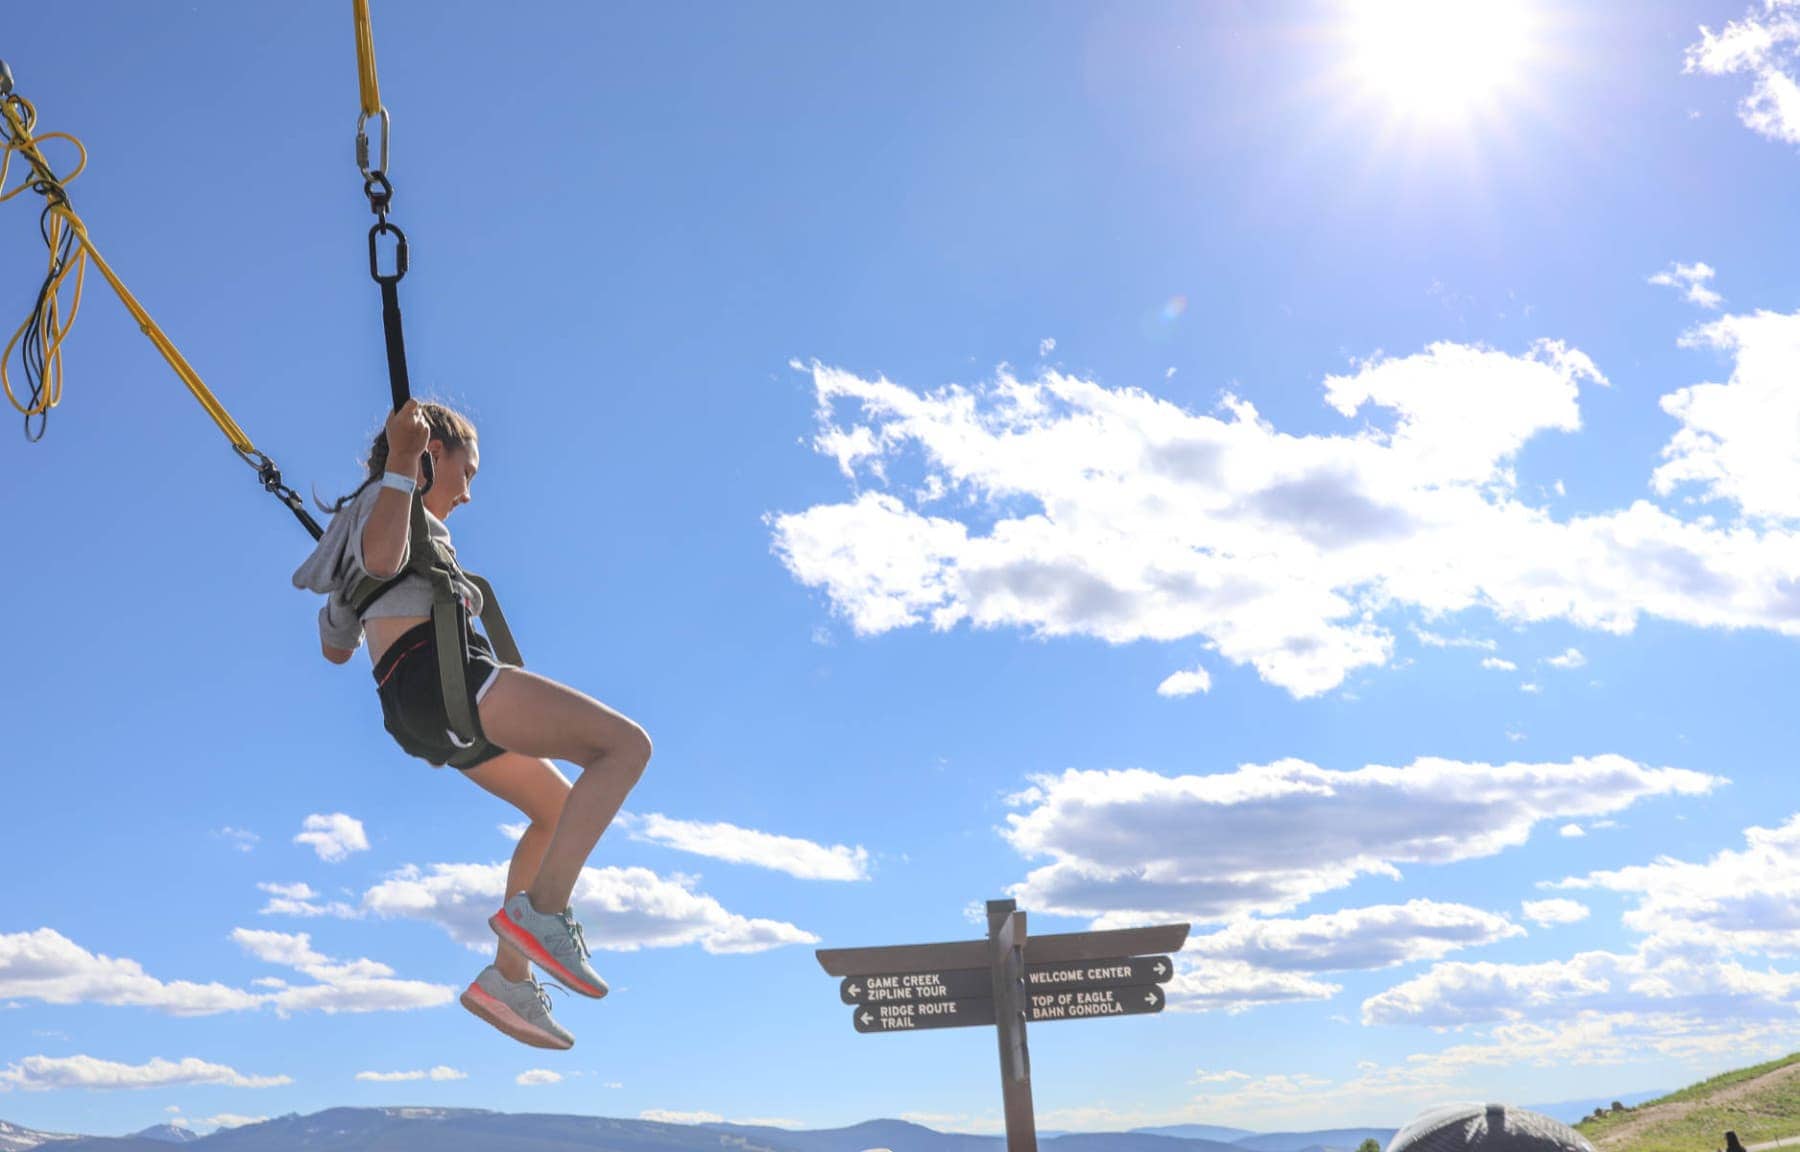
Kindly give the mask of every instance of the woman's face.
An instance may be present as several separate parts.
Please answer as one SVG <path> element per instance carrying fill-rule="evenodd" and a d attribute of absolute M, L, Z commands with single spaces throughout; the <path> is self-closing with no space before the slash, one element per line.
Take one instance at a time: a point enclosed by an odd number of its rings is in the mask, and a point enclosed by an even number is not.
<path fill-rule="evenodd" d="M 434 468 L 434 480 L 431 489 L 424 496 L 425 507 L 442 522 L 455 508 L 471 500 L 471 484 L 479 468 L 479 450 L 476 441 L 470 441 L 455 449 L 447 449 L 441 440 L 432 440 L 428 446 Z"/>

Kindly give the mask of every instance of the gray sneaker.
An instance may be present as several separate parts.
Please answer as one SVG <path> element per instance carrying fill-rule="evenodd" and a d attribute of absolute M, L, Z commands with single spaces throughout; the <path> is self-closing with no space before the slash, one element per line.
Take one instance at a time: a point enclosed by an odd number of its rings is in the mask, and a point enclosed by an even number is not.
<path fill-rule="evenodd" d="M 550 914 L 537 911 L 522 891 L 508 899 L 502 909 L 489 918 L 489 924 L 503 943 L 540 967 L 560 984 L 574 992 L 594 998 L 605 997 L 609 988 L 588 962 L 589 954 L 580 926 L 571 910 Z"/>
<path fill-rule="evenodd" d="M 516 983 L 507 979 L 496 966 L 489 964 L 461 995 L 461 1002 L 464 1007 L 512 1038 L 538 1048 L 566 1050 L 573 1046 L 574 1037 L 551 1017 L 548 992 L 528 973 L 525 980 Z"/>

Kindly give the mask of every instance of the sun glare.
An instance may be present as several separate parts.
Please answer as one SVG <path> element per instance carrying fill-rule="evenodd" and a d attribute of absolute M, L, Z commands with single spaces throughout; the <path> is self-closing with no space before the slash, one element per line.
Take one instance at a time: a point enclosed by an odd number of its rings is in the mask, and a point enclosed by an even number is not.
<path fill-rule="evenodd" d="M 1345 69 L 1368 96 L 1386 105 L 1393 115 L 1425 125 L 1452 126 L 1503 112 L 1509 96 L 1525 84 L 1540 30 L 1530 0 L 1345 0 Z"/>

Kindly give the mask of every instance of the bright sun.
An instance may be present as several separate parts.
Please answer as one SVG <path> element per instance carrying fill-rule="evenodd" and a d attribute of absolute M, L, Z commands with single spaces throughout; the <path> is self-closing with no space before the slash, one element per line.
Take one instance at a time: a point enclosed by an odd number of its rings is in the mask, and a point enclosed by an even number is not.
<path fill-rule="evenodd" d="M 1372 98 L 1386 104 L 1392 114 L 1425 125 L 1451 126 L 1494 115 L 1526 81 L 1541 32 L 1531 0 L 1345 0 L 1346 65 L 1350 77 Z"/>

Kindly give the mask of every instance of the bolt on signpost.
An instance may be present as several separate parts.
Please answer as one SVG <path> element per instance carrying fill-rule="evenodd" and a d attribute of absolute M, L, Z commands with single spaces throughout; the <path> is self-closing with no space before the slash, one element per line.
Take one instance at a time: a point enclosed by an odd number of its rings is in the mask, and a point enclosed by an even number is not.
<path fill-rule="evenodd" d="M 859 1034 L 956 1027 L 993 1026 L 997 1029 L 1008 1152 L 1037 1152 L 1026 1022 L 1160 1013 L 1167 1002 L 1161 986 L 1173 977 L 1170 955 L 1184 947 L 1189 924 L 1028 937 L 1026 915 L 1010 900 L 987 902 L 988 939 L 883 947 L 819 950 L 816 955 L 827 974 L 841 977 L 840 998 L 854 1007 L 853 1024 Z"/>

